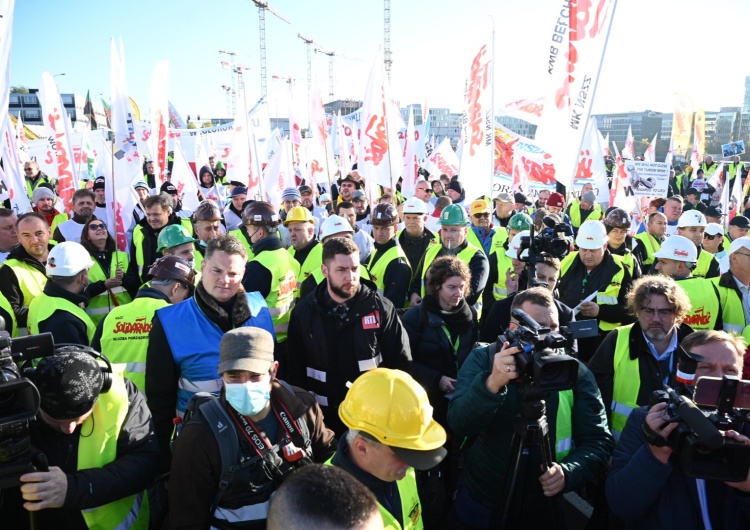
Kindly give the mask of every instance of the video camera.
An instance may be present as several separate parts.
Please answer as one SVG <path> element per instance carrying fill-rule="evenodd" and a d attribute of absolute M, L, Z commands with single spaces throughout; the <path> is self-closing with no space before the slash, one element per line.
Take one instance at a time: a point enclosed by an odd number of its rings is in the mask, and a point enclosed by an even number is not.
<path fill-rule="evenodd" d="M 19 477 L 26 473 L 35 471 L 34 459 L 35 451 L 31 445 L 28 429 L 30 421 L 35 418 L 40 406 L 40 394 L 35 385 L 22 374 L 18 364 L 34 359 L 54 355 L 54 341 L 51 333 L 47 333 L 11 339 L 6 331 L 0 331 L 0 490 L 20 485 Z"/>
<path fill-rule="evenodd" d="M 679 458 L 682 467 L 687 475 L 697 478 L 734 482 L 745 481 L 750 469 L 750 448 L 743 443 L 724 436 L 721 431 L 732 429 L 739 432 L 750 418 L 750 381 L 743 381 L 733 375 L 721 378 L 702 377 L 697 380 L 693 401 L 665 385 L 664 390 L 653 392 L 652 405 L 661 401 L 668 404 L 666 412 L 672 422 L 680 423 L 667 439 L 656 435 L 644 421 L 643 428 L 649 442 L 654 445 L 671 447 Z"/>
<path fill-rule="evenodd" d="M 530 235 L 521 238 L 521 244 L 518 253 L 520 259 L 533 265 L 541 260 L 543 254 L 562 260 L 570 252 L 570 245 L 573 235 L 572 227 L 564 223 L 557 223 L 554 218 L 548 215 L 542 219 L 544 227 L 535 237 L 534 232 L 534 227 L 532 226 L 530 231 Z M 528 249 L 528 257 L 524 259 L 520 258 L 522 251 Z"/>
<path fill-rule="evenodd" d="M 519 383 L 527 383 L 544 393 L 571 389 L 576 385 L 579 365 L 577 360 L 568 355 L 555 352 L 554 349 L 567 347 L 569 339 L 591 337 L 592 330 L 597 335 L 596 321 L 587 321 L 573 322 L 570 326 L 560 329 L 561 333 L 554 333 L 548 328 L 541 326 L 525 312 L 520 309 L 514 309 L 511 315 L 521 323 L 516 330 L 509 330 L 498 338 L 499 343 L 507 341 L 511 347 L 517 347 L 522 351 L 516 355 L 516 366 L 520 375 L 513 381 Z"/>

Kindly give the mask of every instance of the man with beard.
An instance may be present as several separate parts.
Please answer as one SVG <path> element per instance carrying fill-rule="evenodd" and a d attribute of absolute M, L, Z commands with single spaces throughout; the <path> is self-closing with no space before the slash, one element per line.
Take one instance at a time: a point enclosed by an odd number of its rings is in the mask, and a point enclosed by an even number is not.
<path fill-rule="evenodd" d="M 292 312 L 288 333 L 288 360 L 287 381 L 291 384 L 308 388 L 315 396 L 326 418 L 327 425 L 340 437 L 346 429 L 336 413 L 346 394 L 348 382 L 354 382 L 360 374 L 377 367 L 408 370 L 411 360 L 408 337 L 391 302 L 378 294 L 372 281 L 360 280 L 361 268 L 358 249 L 351 239 L 333 238 L 324 243 L 322 271 L 325 277 L 312 294 L 300 301 Z"/>
<path fill-rule="evenodd" d="M 498 227 L 506 228 L 510 219 L 514 213 L 513 209 L 514 205 L 514 197 L 508 193 L 501 193 L 493 199 L 495 208 L 492 219 L 493 224 Z M 500 229 L 500 233 L 504 233 L 504 231 Z"/>
<path fill-rule="evenodd" d="M 66 241 L 70 241 L 80 243 L 82 230 L 86 223 L 93 217 L 95 206 L 95 195 L 91 191 L 84 189 L 79 189 L 74 192 L 73 197 L 73 214 L 72 218 L 57 225 L 53 233 L 53 240 L 59 243 Z"/>
<path fill-rule="evenodd" d="M 372 236 L 372 230 L 371 217 L 370 213 L 371 209 L 364 191 L 360 190 L 356 190 L 352 196 L 352 204 L 354 205 L 356 216 L 356 225 L 362 230 Z"/>
<path fill-rule="evenodd" d="M 319 227 L 328 216 L 328 212 L 326 208 L 322 206 L 315 206 L 315 196 L 311 187 L 306 185 L 302 185 L 298 187 L 301 198 L 301 205 L 307 209 L 316 220 L 315 226 Z"/>
<path fill-rule="evenodd" d="M 227 231 L 231 231 L 239 229 L 242 225 L 242 214 L 243 206 L 247 198 L 247 188 L 243 186 L 238 186 L 232 190 L 229 204 L 224 208 L 223 213 Z"/>
<path fill-rule="evenodd" d="M 344 202 L 351 202 L 353 198 L 353 194 L 355 190 L 360 189 L 360 183 L 350 174 L 345 177 L 339 184 L 339 194 L 336 200 L 337 204 Z"/>
<path fill-rule="evenodd" d="M 56 216 L 61 215 L 61 214 L 55 207 L 56 195 L 52 189 L 46 185 L 41 185 L 34 189 L 32 203 L 34 204 L 33 211 L 42 214 L 46 219 L 49 225 L 51 226 Z M 61 221 L 67 220 L 68 216 L 63 214 Z"/>
<path fill-rule="evenodd" d="M 653 391 L 662 390 L 664 383 L 674 387 L 678 358 L 677 354 L 678 346 L 686 336 L 693 332 L 692 328 L 683 322 L 690 308 L 690 301 L 685 292 L 671 277 L 649 275 L 635 281 L 627 297 L 627 307 L 637 318 L 636 322 L 616 329 L 607 336 L 587 365 L 596 378 L 608 414 L 613 435 L 618 441 L 628 416 L 635 408 L 648 404 Z"/>

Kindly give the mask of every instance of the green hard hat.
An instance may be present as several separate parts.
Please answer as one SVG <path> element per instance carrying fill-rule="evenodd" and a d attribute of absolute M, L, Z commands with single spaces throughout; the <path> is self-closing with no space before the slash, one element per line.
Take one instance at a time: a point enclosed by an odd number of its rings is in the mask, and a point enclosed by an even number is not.
<path fill-rule="evenodd" d="M 508 223 L 508 229 L 513 230 L 522 231 L 526 230 L 530 230 L 533 223 L 531 218 L 529 215 L 522 213 L 517 213 L 511 217 Z"/>
<path fill-rule="evenodd" d="M 470 221 L 465 210 L 462 206 L 455 204 L 447 205 L 442 211 L 438 223 L 442 226 L 464 226 L 469 225 Z"/>
<path fill-rule="evenodd" d="M 180 224 L 175 224 L 164 227 L 160 232 L 157 239 L 157 252 L 162 252 L 167 249 L 187 243 L 199 242 L 199 240 L 192 237 L 186 227 Z"/>

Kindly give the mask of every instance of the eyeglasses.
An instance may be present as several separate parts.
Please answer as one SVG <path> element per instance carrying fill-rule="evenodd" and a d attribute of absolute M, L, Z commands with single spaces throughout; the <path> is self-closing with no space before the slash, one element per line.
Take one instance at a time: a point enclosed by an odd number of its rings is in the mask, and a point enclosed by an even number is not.
<path fill-rule="evenodd" d="M 25 173 L 27 171 L 31 171 L 34 169 L 32 168 L 24 168 Z"/>
<path fill-rule="evenodd" d="M 717 237 L 723 237 L 723 235 L 721 234 L 716 234 L 712 235 L 707 233 L 704 233 L 704 239 L 714 240 Z"/>
<path fill-rule="evenodd" d="M 741 253 L 737 251 L 733 253 L 736 255 L 749 256 L 750 256 L 750 254 L 747 254 Z"/>
<path fill-rule="evenodd" d="M 477 214 L 472 215 L 476 218 L 489 218 L 491 214 L 487 213 L 480 213 L 478 214 Z"/>
<path fill-rule="evenodd" d="M 106 225 L 102 223 L 101 224 L 93 223 L 89 225 L 89 229 L 96 231 L 101 230 L 106 230 Z"/>
<path fill-rule="evenodd" d="M 648 317 L 653 317 L 656 313 L 661 318 L 667 318 L 673 314 L 674 310 L 670 308 L 659 309 L 647 308 L 642 308 L 640 312 Z"/>

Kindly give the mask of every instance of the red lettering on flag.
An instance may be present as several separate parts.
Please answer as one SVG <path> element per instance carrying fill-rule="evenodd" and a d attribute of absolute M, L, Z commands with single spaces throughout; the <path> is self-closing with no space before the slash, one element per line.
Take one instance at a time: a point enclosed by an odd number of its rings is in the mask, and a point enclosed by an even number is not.
<path fill-rule="evenodd" d="M 486 45 L 482 45 L 479 52 L 473 59 L 467 90 L 467 111 L 470 130 L 468 136 L 469 147 L 470 155 L 475 155 L 475 147 L 482 145 L 484 137 L 483 125 L 484 121 L 484 111 L 479 101 L 482 91 L 486 89 L 489 79 L 489 63 L 482 65 L 481 62 L 483 57 L 486 53 Z"/>
<path fill-rule="evenodd" d="M 365 134 L 370 140 L 370 144 L 365 146 L 365 161 L 372 161 L 375 166 L 379 166 L 388 150 L 387 138 L 385 124 L 385 116 L 372 115 L 365 129 Z"/>

